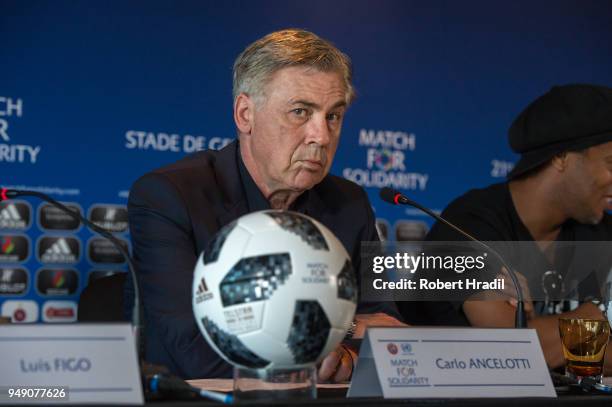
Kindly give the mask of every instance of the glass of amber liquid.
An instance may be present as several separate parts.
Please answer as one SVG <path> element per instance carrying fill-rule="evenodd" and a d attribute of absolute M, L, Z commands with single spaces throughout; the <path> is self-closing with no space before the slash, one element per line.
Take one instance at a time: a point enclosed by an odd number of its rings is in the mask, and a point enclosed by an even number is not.
<path fill-rule="evenodd" d="M 561 318 L 559 321 L 559 328 L 566 365 L 565 368 L 567 376 L 580 380 L 586 377 L 592 378 L 601 384 L 603 377 L 603 371 L 604 357 L 610 334 L 610 326 L 607 320 L 601 320 L 574 318 Z"/>

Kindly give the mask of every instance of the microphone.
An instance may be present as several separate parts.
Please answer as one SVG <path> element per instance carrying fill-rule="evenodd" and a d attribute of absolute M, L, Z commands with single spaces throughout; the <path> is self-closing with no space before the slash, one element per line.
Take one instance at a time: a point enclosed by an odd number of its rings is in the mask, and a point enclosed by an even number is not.
<path fill-rule="evenodd" d="M 145 376 L 145 381 L 144 386 L 149 400 L 167 399 L 176 400 L 192 400 L 198 398 L 203 398 L 208 399 L 226 404 L 233 404 L 233 398 L 231 394 L 226 394 L 214 391 L 202 389 L 191 385 L 178 377 L 169 374 L 161 373 Z"/>
<path fill-rule="evenodd" d="M 132 262 L 128 253 L 119 240 L 109 231 L 95 224 L 82 216 L 79 212 L 75 212 L 49 196 L 41 192 L 25 190 L 18 190 L 3 188 L 0 191 L 0 202 L 22 196 L 29 196 L 36 197 L 52 205 L 73 218 L 81 222 L 99 234 L 107 239 L 120 251 L 127 261 L 129 273 L 134 285 L 134 300 L 132 316 L 132 323 L 137 351 L 140 361 L 144 361 L 144 342 L 143 335 L 144 331 L 143 318 L 143 311 L 140 302 L 139 293 L 140 293 L 137 276 Z"/>
<path fill-rule="evenodd" d="M 515 328 L 527 328 L 527 320 L 524 308 L 524 300 L 521 287 L 517 277 L 514 271 L 497 251 L 486 244 L 440 216 L 429 209 L 410 199 L 398 191 L 388 187 L 380 189 L 379 197 L 384 201 L 396 205 L 407 205 L 412 206 L 422 211 L 442 223 L 448 226 L 466 238 L 476 243 L 493 254 L 496 258 L 507 270 L 515 288 L 517 293 L 517 305 L 515 317 Z"/>

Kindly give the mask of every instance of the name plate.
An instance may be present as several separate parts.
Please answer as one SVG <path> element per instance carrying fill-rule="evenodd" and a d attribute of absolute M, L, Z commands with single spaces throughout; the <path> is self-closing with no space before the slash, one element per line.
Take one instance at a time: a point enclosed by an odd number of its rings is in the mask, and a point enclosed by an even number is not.
<path fill-rule="evenodd" d="M 83 403 L 144 404 L 143 396 L 137 356 L 132 330 L 129 324 L 57 324 L 52 325 L 0 325 L 0 404 L 16 404 Z"/>
<path fill-rule="evenodd" d="M 367 331 L 360 350 L 359 358 L 347 396 L 352 397 L 418 398 L 538 397 L 557 397 L 555 392 L 536 332 L 532 329 L 427 328 L 372 328 Z"/>

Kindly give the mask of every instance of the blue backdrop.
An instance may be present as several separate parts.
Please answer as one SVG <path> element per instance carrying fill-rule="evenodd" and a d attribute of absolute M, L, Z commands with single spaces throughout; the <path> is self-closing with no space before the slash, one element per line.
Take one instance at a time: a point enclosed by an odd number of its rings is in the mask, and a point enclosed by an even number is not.
<path fill-rule="evenodd" d="M 612 86 L 612 4 L 608 1 L 467 1 L 345 0 L 296 2 L 278 1 L 0 1 L 0 8 L 0 185 L 41 190 L 64 202 L 72 203 L 96 222 L 116 230 L 126 242 L 125 205 L 131 183 L 142 174 L 201 148 L 218 148 L 234 137 L 231 91 L 231 68 L 234 58 L 249 43 L 271 31 L 288 27 L 304 27 L 330 40 L 353 58 L 358 98 L 345 119 L 342 140 L 332 171 L 362 184 L 367 189 L 382 228 L 391 240 L 420 238 L 430 220 L 409 209 L 391 207 L 378 201 L 377 190 L 383 186 L 395 186 L 427 206 L 439 209 L 467 189 L 501 181 L 516 159 L 507 146 L 506 131 L 512 120 L 527 103 L 556 84 L 582 81 Z M 78 228 L 34 199 L 0 206 L 0 303 L 2 314 L 23 321 L 73 321 L 77 299 L 91 276 L 126 268 L 114 252 L 85 228 Z"/>

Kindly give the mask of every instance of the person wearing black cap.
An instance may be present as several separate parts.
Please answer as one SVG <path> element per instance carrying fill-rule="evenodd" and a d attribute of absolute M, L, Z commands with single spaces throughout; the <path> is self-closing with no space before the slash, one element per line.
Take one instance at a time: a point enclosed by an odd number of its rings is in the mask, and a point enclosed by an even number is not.
<path fill-rule="evenodd" d="M 550 367 L 560 367 L 564 362 L 558 331 L 559 316 L 603 319 L 603 313 L 589 300 L 567 312 L 559 303 L 542 305 L 542 291 L 546 291 L 546 279 L 553 279 L 552 288 L 561 286 L 572 260 L 557 252 L 561 241 L 612 241 L 612 205 L 612 88 L 592 85 L 575 84 L 554 87 L 529 105 L 515 120 L 509 130 L 510 147 L 521 156 L 506 182 L 470 191 L 455 200 L 443 211 L 442 216 L 482 241 L 524 241 L 532 251 L 520 254 L 521 260 L 536 267 L 538 275 L 531 274 L 524 278 L 525 291 L 534 301 L 528 301 L 529 326 L 537 330 L 546 360 Z M 457 307 L 459 314 L 450 312 L 442 303 L 429 305 L 430 320 L 438 324 L 457 323 L 457 317 L 475 327 L 513 327 L 516 301 L 511 299 L 496 301 L 465 301 Z M 447 226 L 435 223 L 425 240 L 448 241 L 465 239 Z M 612 264 L 612 259 L 596 260 L 604 267 L 607 274 Z M 590 281 L 591 288 L 600 289 L 606 280 Z M 399 302 L 400 309 L 408 309 Z M 612 363 L 612 352 L 607 353 Z M 528 273 L 517 268 L 518 272 Z"/>

